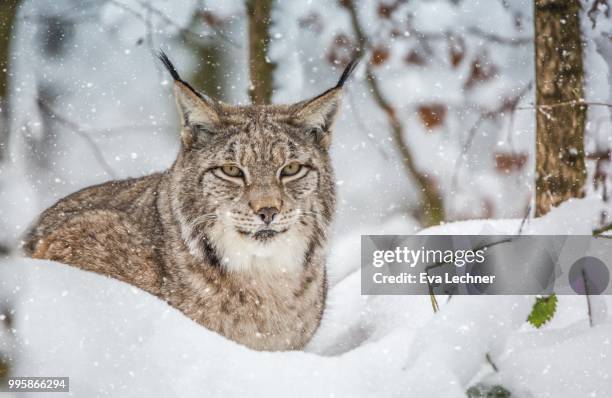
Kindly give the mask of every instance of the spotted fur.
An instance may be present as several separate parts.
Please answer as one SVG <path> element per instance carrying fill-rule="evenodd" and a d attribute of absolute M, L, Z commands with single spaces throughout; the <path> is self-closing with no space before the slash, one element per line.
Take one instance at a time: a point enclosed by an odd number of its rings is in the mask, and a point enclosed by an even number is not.
<path fill-rule="evenodd" d="M 342 85 L 355 65 L 350 65 L 337 86 L 310 100 L 291 105 L 233 106 L 214 101 L 184 82 L 166 56 L 161 58 L 175 80 L 174 90 L 181 119 L 181 149 L 173 166 L 164 172 L 135 179 L 109 182 L 84 189 L 61 200 L 43 213 L 28 235 L 23 249 L 32 257 L 56 260 L 125 281 L 156 295 L 204 326 L 242 344 L 258 350 L 288 350 L 303 348 L 318 327 L 324 307 L 326 294 L 325 251 L 328 230 L 334 211 L 335 196 L 333 172 L 328 151 L 334 118 L 340 106 Z M 299 172 L 291 176 L 284 175 L 285 166 L 295 163 L 300 165 Z M 227 170 L 242 173 L 237 177 L 227 174 Z M 271 214 L 272 222 L 264 221 Z"/>

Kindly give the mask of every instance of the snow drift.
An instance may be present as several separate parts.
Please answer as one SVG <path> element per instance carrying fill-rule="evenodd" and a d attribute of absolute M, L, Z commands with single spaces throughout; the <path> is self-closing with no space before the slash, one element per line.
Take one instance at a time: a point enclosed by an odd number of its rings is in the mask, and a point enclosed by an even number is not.
<path fill-rule="evenodd" d="M 467 388 L 477 382 L 505 385 L 516 396 L 556 397 L 609 396 L 612 392 L 609 371 L 612 367 L 612 326 L 605 312 L 606 300 L 600 301 L 600 317 L 595 327 L 589 327 L 584 297 L 560 297 L 559 311 L 551 324 L 538 331 L 525 323 L 534 297 L 516 296 L 438 298 L 442 305 L 439 313 L 433 314 L 428 296 L 360 296 L 359 238 L 351 236 L 335 243 L 330 260 L 331 286 L 327 307 L 321 327 L 305 352 L 255 352 L 203 328 L 155 297 L 124 283 L 58 263 L 16 258 L 0 263 L 0 308 L 9 315 L 11 328 L 0 332 L 0 352 L 11 360 L 11 374 L 22 376 L 69 376 L 71 396 L 103 396 L 307 396 L 464 397 Z M 546 233 L 561 220 L 577 214 L 584 220 L 602 210 L 588 200 L 568 202 L 543 219 L 533 220 L 523 228 L 530 233 Z M 426 233 L 516 233 L 522 220 L 484 220 L 453 224 L 422 231 Z M 371 229 L 370 233 L 398 233 L 409 227 L 399 220 Z M 487 353 L 497 368 L 497 373 L 486 359 Z"/>

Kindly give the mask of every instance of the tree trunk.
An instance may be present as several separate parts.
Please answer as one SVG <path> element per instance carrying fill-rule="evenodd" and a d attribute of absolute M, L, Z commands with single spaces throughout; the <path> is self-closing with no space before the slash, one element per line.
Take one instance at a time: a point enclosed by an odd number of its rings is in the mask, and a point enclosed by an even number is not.
<path fill-rule="evenodd" d="M 189 35 L 184 42 L 188 47 L 190 51 L 197 58 L 197 64 L 193 71 L 190 72 L 189 80 L 194 87 L 201 90 L 207 95 L 222 101 L 227 101 L 226 83 L 225 74 L 227 69 L 224 69 L 227 60 L 222 46 L 223 42 L 216 36 L 213 36 L 205 42 L 193 40 Z M 189 28 L 197 32 L 203 23 L 202 11 L 199 11 L 195 13 Z"/>
<path fill-rule="evenodd" d="M 13 26 L 15 22 L 19 0 L 2 0 L 2 5 L 0 5 L 0 161 L 2 161 L 7 150 L 9 137 L 8 126 L 8 116 L 9 110 L 8 105 L 8 93 L 10 46 L 12 39 Z"/>
<path fill-rule="evenodd" d="M 247 0 L 246 3 L 248 22 L 249 42 L 249 62 L 250 82 L 249 95 L 253 104 L 268 104 L 271 102 L 273 87 L 273 73 L 275 65 L 268 60 L 267 51 L 270 42 L 269 29 L 273 0 Z"/>
<path fill-rule="evenodd" d="M 221 47 L 215 42 L 208 45 L 193 45 L 192 52 L 197 58 L 197 66 L 191 74 L 189 81 L 196 87 L 203 90 L 206 94 L 218 100 L 227 101 L 226 91 L 223 66 L 225 63 Z"/>
<path fill-rule="evenodd" d="M 570 198 L 583 196 L 586 177 L 584 146 L 584 132 L 586 116 L 583 94 L 583 77 L 582 44 L 580 32 L 580 5 L 578 0 L 535 0 L 534 7 L 535 38 L 536 114 L 536 216 L 544 215 L 553 207 Z"/>

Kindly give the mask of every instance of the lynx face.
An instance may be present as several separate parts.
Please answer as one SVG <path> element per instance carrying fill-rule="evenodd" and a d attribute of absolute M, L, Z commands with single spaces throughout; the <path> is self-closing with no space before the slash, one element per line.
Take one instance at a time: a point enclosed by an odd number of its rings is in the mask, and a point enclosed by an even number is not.
<path fill-rule="evenodd" d="M 334 198 L 333 174 L 327 150 L 320 141 L 320 131 L 311 127 L 292 124 L 287 120 L 287 108 L 234 108 L 231 119 L 225 120 L 213 131 L 204 131 L 201 126 L 185 133 L 194 139 L 188 148 L 185 144 L 182 153 L 172 172 L 176 174 L 178 190 L 175 201 L 183 229 L 182 233 L 192 252 L 199 253 L 208 242 L 217 252 L 222 264 L 232 269 L 250 267 L 255 262 L 279 258 L 279 267 L 289 269 L 299 264 L 311 240 L 322 240 L 323 232 L 331 220 Z M 286 261 L 293 258 L 300 261 Z"/>
<path fill-rule="evenodd" d="M 172 200 L 174 216 L 179 222 L 182 237 L 193 256 L 203 256 L 211 253 L 229 270 L 260 268 L 290 271 L 300 268 L 310 247 L 325 242 L 325 231 L 331 221 L 335 199 L 334 180 L 328 152 L 333 121 L 340 106 L 342 84 L 313 99 L 290 105 L 279 105 L 236 107 L 217 102 L 196 91 L 180 79 L 170 64 L 169 68 L 175 79 L 175 94 L 182 119 L 182 147 L 180 156 L 171 171 L 175 189 Z"/>
<path fill-rule="evenodd" d="M 327 156 L 321 156 L 317 148 L 299 137 L 299 130 L 291 134 L 292 129 L 279 123 L 268 122 L 258 127 L 251 123 L 244 126 L 244 132 L 231 137 L 215 157 L 216 167 L 209 168 L 207 173 L 202 176 L 202 184 L 205 190 L 213 193 L 210 198 L 212 202 L 219 204 L 214 211 L 226 229 L 232 229 L 247 238 L 264 243 L 276 239 L 282 239 L 282 235 L 312 214 L 315 206 L 319 208 L 323 205 L 317 189 L 321 172 L 330 174 Z"/>

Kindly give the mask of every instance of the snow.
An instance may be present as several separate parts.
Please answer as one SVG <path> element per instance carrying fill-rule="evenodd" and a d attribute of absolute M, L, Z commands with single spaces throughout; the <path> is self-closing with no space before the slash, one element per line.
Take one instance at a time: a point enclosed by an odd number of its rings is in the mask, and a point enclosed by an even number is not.
<path fill-rule="evenodd" d="M 592 231 L 596 228 L 602 211 L 609 211 L 609 206 L 596 197 L 590 197 L 583 199 L 570 199 L 554 209 L 544 217 L 536 219 L 528 218 L 524 220 L 522 234 L 529 235 L 592 235 Z M 519 233 L 523 219 L 491 219 L 489 220 L 470 220 L 451 223 L 426 229 L 418 233 L 434 235 L 438 234 L 463 235 L 514 235 Z"/>
<path fill-rule="evenodd" d="M 611 325 L 608 323 L 599 327 L 590 328 L 586 325 L 573 325 L 563 329 L 544 333 L 534 331 L 515 335 L 507 341 L 507 354 L 496 363 L 501 372 L 485 377 L 485 382 L 494 383 L 501 382 L 512 390 L 525 395 L 529 393 L 536 397 L 602 397 L 609 396 L 612 383 L 609 372 L 612 366 Z M 525 369 L 532 370 L 527 373 Z"/>
<path fill-rule="evenodd" d="M 203 328 L 155 297 L 116 280 L 53 262 L 15 258 L 0 263 L 0 308 L 10 309 L 13 329 L 1 336 L 0 350 L 13 358 L 14 374 L 70 376 L 72 396 L 318 396 L 360 397 L 375 396 L 464 397 L 466 389 L 478 382 L 501 384 L 519 397 L 609 396 L 612 392 L 609 372 L 612 367 L 612 323 L 605 310 L 612 302 L 611 297 L 599 298 L 603 313 L 595 327 L 589 327 L 584 297 L 559 296 L 559 310 L 552 322 L 537 330 L 525 322 L 534 300 L 531 296 L 454 297 L 449 300 L 439 296 L 440 311 L 434 314 L 428 296 L 361 296 L 360 289 L 358 239 L 336 240 L 332 247 L 329 264 L 331 289 L 321 326 L 304 352 L 255 352 Z M 474 220 L 422 230 L 423 234 L 456 233 L 514 233 L 522 220 Z M 587 218 L 598 211 L 590 199 L 568 202 L 543 218 L 531 220 L 527 231 L 547 234 L 553 223 L 578 213 Z M 412 233 L 414 226 L 399 219 L 393 222 L 368 228 L 368 233 Z M 495 373 L 485 359 L 487 353 L 500 371 Z"/>
<path fill-rule="evenodd" d="M 375 299 L 364 308 L 349 308 L 348 319 L 335 318 L 334 304 L 347 288 L 352 295 L 341 301 L 360 299 L 358 279 L 352 278 L 330 292 L 330 315 L 325 317 L 321 333 L 334 324 L 349 335 L 328 336 L 327 342 L 314 341 L 308 352 L 262 353 L 251 351 L 202 328 L 157 299 L 120 282 L 58 264 L 29 260 L 16 260 L 3 265 L 2 292 L 10 292 L 7 299 L 14 310 L 14 338 L 3 341 L 1 349 L 9 348 L 16 355 L 15 374 L 42 375 L 69 375 L 74 396 L 103 396 L 129 392 L 130 396 L 194 396 L 198 393 L 208 396 L 277 396 L 298 392 L 303 396 L 369 396 L 377 393 L 385 397 L 411 392 L 426 396 L 462 396 L 464 386 L 492 343 L 493 336 L 485 337 L 482 331 L 497 328 L 507 331 L 521 323 L 530 304 L 526 299 L 494 298 L 495 306 L 487 301 L 464 297 L 452 301 L 431 321 L 413 322 L 413 318 L 432 318 L 426 298 Z M 457 322 L 473 327 L 457 335 L 453 333 Z M 357 347 L 346 346 L 338 352 L 337 342 L 350 340 Z M 363 320 L 352 319 L 362 311 L 367 312 Z M 512 315 L 518 315 L 520 322 L 511 324 Z M 508 307 L 506 312 L 495 311 L 498 306 Z M 350 335 L 351 326 L 360 333 Z M 412 305 L 422 309 L 407 311 Z"/>
<path fill-rule="evenodd" d="M 588 327 L 584 297 L 560 296 L 556 317 L 539 331 L 524 322 L 534 297 L 438 298 L 442 310 L 434 316 L 428 296 L 361 296 L 358 254 L 361 234 L 518 234 L 533 193 L 534 168 L 533 45 L 504 45 L 482 38 L 482 34 L 520 40 L 533 36 L 532 0 L 415 0 L 401 3 L 388 20 L 378 15 L 379 2 L 358 2 L 360 20 L 373 45 L 390 49 L 387 63 L 371 67 L 384 94 L 396 108 L 417 166 L 437 180 L 445 198 L 448 224 L 423 230 L 413 216 L 420 193 L 403 169 L 385 117 L 372 99 L 361 63 L 345 89 L 343 108 L 334 131 L 332 155 L 337 182 L 338 208 L 328 260 L 330 292 L 321 326 L 305 352 L 256 353 L 203 329 L 157 299 L 119 282 L 59 264 L 11 257 L 0 261 L 0 313 L 11 312 L 0 323 L 0 355 L 11 355 L 19 375 L 70 375 L 73 396 L 420 396 L 464 397 L 466 389 L 478 382 L 502 384 L 519 397 L 612 396 L 609 297 L 592 297 L 594 327 Z M 193 10 L 202 6 L 223 22 L 221 40 L 206 26 L 200 30 L 202 41 L 220 46 L 224 56 L 225 101 L 247 104 L 247 34 L 243 1 L 210 1 L 127 0 L 80 2 L 69 0 L 24 0 L 13 43 L 10 71 L 11 137 L 8 158 L 0 164 L 0 244 L 14 248 L 36 215 L 62 197 L 81 188 L 112 179 L 139 176 L 167 168 L 175 158 L 179 143 L 177 119 L 168 78 L 153 56 L 163 47 L 188 81 L 198 60 L 179 29 L 191 27 Z M 272 16 L 269 58 L 275 64 L 273 102 L 292 102 L 315 96 L 335 84 L 343 66 L 327 59 L 337 35 L 353 35 L 349 15 L 338 1 L 313 0 L 305 2 L 276 2 Z M 585 101 L 609 102 L 612 91 L 612 21 L 601 6 L 594 25 L 587 14 L 595 0 L 584 0 L 582 10 L 585 51 Z M 612 214 L 610 202 L 602 203 L 602 188 L 593 189 L 594 162 L 590 160 L 586 199 L 568 201 L 542 219 L 525 219 L 522 234 L 589 234 Z M 606 107 L 589 107 L 585 144 L 588 154 L 612 149 L 610 110 Z M 60 43 L 64 52 L 45 54 L 46 15 L 77 22 Z M 418 118 L 418 106 L 438 103 L 447 110 L 443 125 L 430 129 Z M 45 118 L 36 105 L 37 96 L 46 96 L 57 113 L 82 128 L 81 134 Z M 526 162 L 520 169 L 507 172 L 496 169 L 496 153 L 525 154 Z M 478 122 L 481 115 L 521 92 L 517 110 Z M 496 71 L 493 77 L 466 88 L 475 61 Z M 462 59 L 454 66 L 447 37 L 462 49 Z M 103 155 L 107 168 L 95 157 L 83 134 L 88 135 Z M 411 51 L 420 54 L 424 64 L 409 64 L 405 58 Z M 604 181 L 612 185 L 611 165 L 603 163 Z M 494 372 L 483 356 L 488 352 L 500 371 Z M 172 23 L 146 8 L 147 3 L 166 15 Z M 423 40 L 418 33 L 432 34 L 438 39 Z M 10 318 L 14 332 L 1 327 Z"/>

